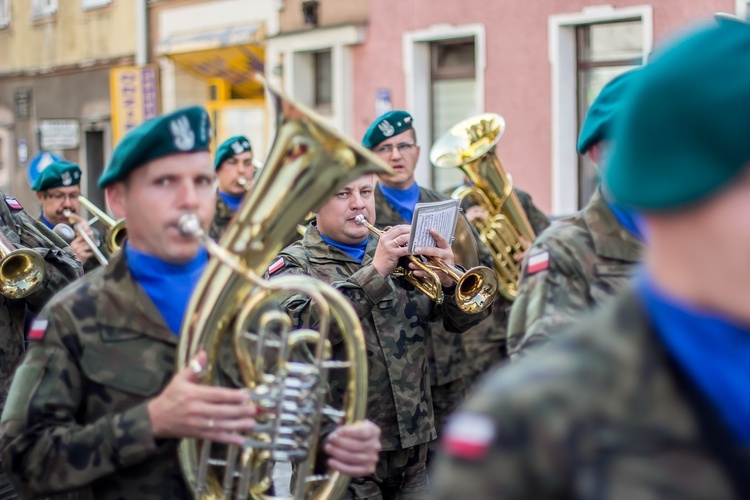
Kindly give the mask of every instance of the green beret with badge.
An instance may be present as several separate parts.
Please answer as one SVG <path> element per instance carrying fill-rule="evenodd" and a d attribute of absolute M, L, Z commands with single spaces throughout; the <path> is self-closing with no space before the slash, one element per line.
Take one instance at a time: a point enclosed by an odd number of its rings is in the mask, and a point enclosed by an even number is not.
<path fill-rule="evenodd" d="M 176 154 L 208 151 L 211 138 L 211 129 L 209 116 L 204 108 L 197 106 L 191 106 L 157 117 L 142 124 L 127 133 L 116 147 L 108 165 L 98 182 L 99 188 L 104 188 L 127 177 L 131 171 L 153 160 Z"/>
<path fill-rule="evenodd" d="M 750 161 L 750 37 L 750 25 L 741 21 L 724 20 L 692 32 L 654 57 L 639 73 L 628 92 L 615 125 L 614 147 L 605 172 L 605 183 L 617 201 L 645 212 L 671 211 L 699 202 L 716 193 L 748 168 Z"/>
<path fill-rule="evenodd" d="M 66 187 L 80 184 L 81 174 L 81 170 L 79 166 L 71 162 L 63 160 L 59 160 L 53 162 L 43 169 L 32 186 L 32 191 L 42 191 L 59 187 Z"/>
<path fill-rule="evenodd" d="M 382 115 L 373 122 L 365 133 L 362 141 L 362 145 L 367 148 L 372 149 L 382 142 L 393 136 L 400 134 L 407 130 L 413 129 L 413 118 L 408 112 L 400 110 L 393 110 Z"/>
<path fill-rule="evenodd" d="M 247 151 L 252 151 L 250 141 L 244 136 L 235 136 L 223 142 L 217 149 L 214 161 L 214 169 L 217 170 L 223 162 L 235 156 Z"/>
<path fill-rule="evenodd" d="M 595 144 L 603 140 L 611 139 L 614 120 L 617 110 L 630 83 L 638 73 L 638 68 L 620 74 L 605 85 L 589 109 L 580 132 L 577 147 L 578 152 L 583 155 Z"/>

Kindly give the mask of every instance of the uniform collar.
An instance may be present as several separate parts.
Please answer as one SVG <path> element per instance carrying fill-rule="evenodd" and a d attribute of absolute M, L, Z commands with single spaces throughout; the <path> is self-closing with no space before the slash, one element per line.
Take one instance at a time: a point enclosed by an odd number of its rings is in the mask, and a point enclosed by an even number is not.
<path fill-rule="evenodd" d="M 584 219 L 591 232 L 595 251 L 599 256 L 632 262 L 637 262 L 641 260 L 643 245 L 633 234 L 621 225 L 601 194 L 601 189 L 597 189 L 583 212 Z"/>
<path fill-rule="evenodd" d="M 368 264 L 372 259 L 377 242 L 377 237 L 370 235 L 365 255 L 361 263 L 341 250 L 325 242 L 322 238 L 316 226 L 311 222 L 307 227 L 302 240 L 302 245 L 310 261 L 314 263 L 345 262 L 350 262 L 359 266 Z"/>

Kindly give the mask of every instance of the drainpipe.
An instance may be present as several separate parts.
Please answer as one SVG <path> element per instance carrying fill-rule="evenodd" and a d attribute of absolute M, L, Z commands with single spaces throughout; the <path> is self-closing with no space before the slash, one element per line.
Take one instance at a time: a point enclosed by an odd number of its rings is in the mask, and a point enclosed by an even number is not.
<path fill-rule="evenodd" d="M 148 13 L 147 0 L 135 0 L 135 17 L 136 39 L 135 62 L 136 66 L 144 66 L 148 61 Z"/>

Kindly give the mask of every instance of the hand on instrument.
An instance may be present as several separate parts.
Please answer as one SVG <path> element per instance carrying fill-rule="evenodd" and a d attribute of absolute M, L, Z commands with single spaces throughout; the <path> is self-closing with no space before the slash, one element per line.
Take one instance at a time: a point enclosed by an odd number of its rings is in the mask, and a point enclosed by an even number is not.
<path fill-rule="evenodd" d="M 399 225 L 391 228 L 386 231 L 380 236 L 373 260 L 372 264 L 378 271 L 381 276 L 386 277 L 392 274 L 398 265 L 398 262 L 401 257 L 408 255 L 406 244 L 408 243 L 411 227 L 408 225 Z"/>
<path fill-rule="evenodd" d="M 415 255 L 422 255 L 442 260 L 447 265 L 452 267 L 454 264 L 454 257 L 453 252 L 449 243 L 440 233 L 433 229 L 429 229 L 429 233 L 436 241 L 437 247 L 419 247 L 414 250 Z M 434 270 L 437 274 L 444 288 L 449 288 L 454 285 L 454 281 L 441 270 L 435 268 Z M 426 277 L 426 273 L 420 270 L 413 262 L 408 265 L 414 272 L 415 276 L 422 278 Z"/>
<path fill-rule="evenodd" d="M 366 419 L 365 421 L 339 427 L 328 437 L 324 450 L 329 456 L 328 465 L 335 470 L 352 477 L 358 477 L 374 473 L 376 465 L 379 459 L 379 453 L 381 449 L 380 438 L 381 432 L 379 427 Z"/>
<path fill-rule="evenodd" d="M 75 254 L 79 261 L 84 264 L 93 256 L 93 252 L 91 248 L 84 240 L 79 234 L 74 240 L 70 242 L 70 246 L 72 250 Z"/>
<path fill-rule="evenodd" d="M 488 221 L 489 216 L 489 212 L 483 207 L 479 205 L 475 205 L 467 209 L 465 213 L 466 217 L 470 223 L 474 223 L 479 221 L 484 222 Z"/>
<path fill-rule="evenodd" d="M 519 253 L 515 255 L 515 261 L 520 263 L 521 262 L 522 262 L 531 247 L 531 243 L 529 240 L 522 236 L 520 236 L 520 240 L 526 249 L 524 252 Z"/>
<path fill-rule="evenodd" d="M 185 437 L 209 440 L 228 444 L 243 445 L 244 439 L 241 433 L 254 427 L 255 406 L 250 403 L 249 393 L 244 390 L 200 385 L 199 381 L 201 372 L 207 364 L 207 356 L 205 351 L 200 351 L 185 369 L 174 375 L 164 390 L 148 403 L 148 411 L 155 438 L 181 438 Z"/>

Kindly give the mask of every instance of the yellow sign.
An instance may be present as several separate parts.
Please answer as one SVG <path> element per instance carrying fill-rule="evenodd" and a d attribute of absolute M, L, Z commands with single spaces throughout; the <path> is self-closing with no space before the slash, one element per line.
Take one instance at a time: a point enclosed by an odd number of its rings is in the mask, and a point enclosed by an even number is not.
<path fill-rule="evenodd" d="M 110 85 L 113 133 L 113 144 L 117 144 L 122 137 L 129 131 L 149 119 L 156 117 L 159 113 L 157 72 L 156 65 L 146 65 L 141 67 L 125 67 L 113 68 L 110 72 Z"/>

